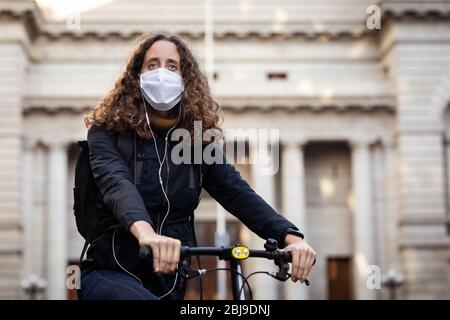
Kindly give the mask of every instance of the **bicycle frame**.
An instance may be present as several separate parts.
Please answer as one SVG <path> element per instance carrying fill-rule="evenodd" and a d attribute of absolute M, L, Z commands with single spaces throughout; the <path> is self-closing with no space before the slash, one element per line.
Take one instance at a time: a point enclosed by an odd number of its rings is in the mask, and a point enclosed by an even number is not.
<path fill-rule="evenodd" d="M 243 281 L 242 280 L 238 275 L 238 273 L 242 273 L 241 266 L 240 262 L 238 261 L 234 260 L 230 261 L 230 268 L 231 284 L 232 290 L 233 300 L 245 300 L 245 294 L 244 290 L 240 290 L 240 289 L 243 285 Z"/>

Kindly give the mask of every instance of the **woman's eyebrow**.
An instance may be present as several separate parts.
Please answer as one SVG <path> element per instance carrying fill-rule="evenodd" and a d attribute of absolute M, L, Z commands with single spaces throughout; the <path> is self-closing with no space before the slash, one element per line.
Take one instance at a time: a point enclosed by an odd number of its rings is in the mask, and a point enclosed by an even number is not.
<path fill-rule="evenodd" d="M 169 62 L 173 63 L 177 65 L 179 65 L 179 62 L 173 59 L 169 59 L 171 58 L 167 59 L 167 62 Z"/>
<path fill-rule="evenodd" d="M 144 64 L 148 63 L 149 62 L 159 62 L 159 58 L 157 57 L 151 57 L 145 61 Z"/>

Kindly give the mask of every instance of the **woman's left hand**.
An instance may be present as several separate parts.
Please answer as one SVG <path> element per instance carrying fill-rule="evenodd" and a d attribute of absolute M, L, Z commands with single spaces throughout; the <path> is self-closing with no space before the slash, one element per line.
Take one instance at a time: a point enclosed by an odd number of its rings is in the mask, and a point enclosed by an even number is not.
<path fill-rule="evenodd" d="M 285 243 L 288 244 L 283 250 L 287 251 L 291 251 L 292 257 L 291 280 L 296 283 L 299 279 L 301 283 L 308 279 L 308 276 L 315 261 L 316 253 L 310 245 L 306 241 L 301 238 L 294 235 L 288 234 L 285 239 Z"/>

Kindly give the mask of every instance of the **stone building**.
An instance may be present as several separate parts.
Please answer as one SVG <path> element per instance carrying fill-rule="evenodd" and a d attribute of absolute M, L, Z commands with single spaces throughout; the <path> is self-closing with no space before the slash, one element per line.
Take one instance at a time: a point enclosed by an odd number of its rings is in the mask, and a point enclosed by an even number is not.
<path fill-rule="evenodd" d="M 449 183 L 450 179 L 450 1 L 381 1 L 381 30 L 368 28 L 367 19 L 376 18 L 377 8 L 369 8 L 373 0 L 280 0 L 274 1 L 214 0 L 214 70 L 213 93 L 225 112 L 224 128 L 280 129 L 280 170 L 274 175 L 261 175 L 257 165 L 238 165 L 242 174 L 263 198 L 301 227 L 319 255 L 309 288 L 256 276 L 251 282 L 257 298 L 282 299 L 325 299 L 330 298 L 385 299 L 389 293 L 385 286 L 377 287 L 377 276 L 393 269 L 404 274 L 404 281 L 398 292 L 400 298 L 450 299 Z M 186 36 L 202 65 L 204 61 L 204 0 L 181 1 L 127 0 L 77 1 L 79 8 L 48 5 L 53 1 L 0 0 L 0 298 L 27 298 L 20 281 L 35 273 L 49 284 L 39 298 L 64 299 L 68 293 L 65 284 L 67 266 L 77 262 L 82 242 L 75 229 L 72 208 L 73 171 L 77 152 L 76 141 L 87 137 L 82 115 L 105 95 L 123 69 L 134 39 L 143 32 L 166 30 Z M 206 194 L 197 212 L 197 225 L 200 241 L 211 244 L 217 211 L 223 210 Z M 227 227 L 233 240 L 256 247 L 263 244 L 227 214 Z M 246 263 L 246 270 L 274 268 L 262 262 Z M 235 144 L 248 144 L 250 155 L 254 150 L 254 143 L 238 139 Z M 209 292 L 216 291 L 210 280 Z"/>

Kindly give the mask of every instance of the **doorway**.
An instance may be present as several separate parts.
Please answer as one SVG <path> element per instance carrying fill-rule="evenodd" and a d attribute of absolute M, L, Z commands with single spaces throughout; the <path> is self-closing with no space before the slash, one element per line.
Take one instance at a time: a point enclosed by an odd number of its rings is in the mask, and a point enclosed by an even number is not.
<path fill-rule="evenodd" d="M 351 257 L 330 257 L 327 261 L 327 267 L 328 289 L 328 299 L 333 300 L 348 300 L 352 299 L 351 284 Z"/>

